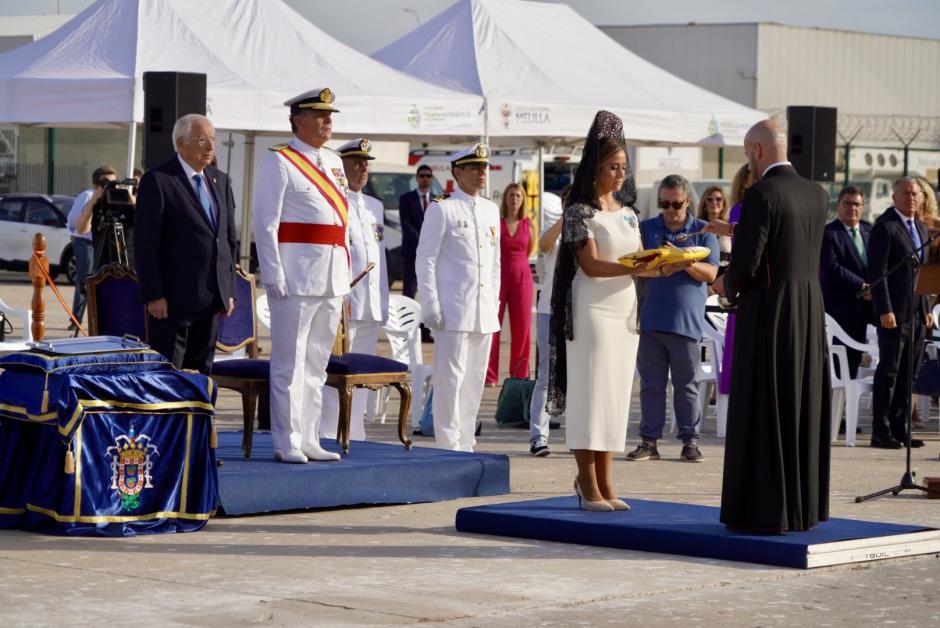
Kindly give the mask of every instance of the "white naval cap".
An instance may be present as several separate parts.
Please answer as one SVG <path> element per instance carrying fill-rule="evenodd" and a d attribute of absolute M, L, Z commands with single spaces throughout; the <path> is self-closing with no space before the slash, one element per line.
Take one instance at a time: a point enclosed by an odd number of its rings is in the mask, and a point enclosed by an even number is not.
<path fill-rule="evenodd" d="M 283 104 L 290 107 L 291 115 L 295 115 L 305 109 L 323 110 L 325 111 L 340 112 L 332 106 L 334 99 L 334 95 L 328 87 L 323 87 L 310 90 L 294 97 L 284 102 Z"/>
<path fill-rule="evenodd" d="M 451 166 L 459 166 L 478 163 L 488 164 L 489 150 L 488 146 L 483 143 L 476 143 L 466 149 L 451 156 Z"/>
<path fill-rule="evenodd" d="M 352 157 L 362 158 L 368 160 L 372 160 L 376 158 L 371 155 L 371 142 L 365 138 L 357 138 L 346 143 L 339 147 L 336 151 L 341 158 Z"/>

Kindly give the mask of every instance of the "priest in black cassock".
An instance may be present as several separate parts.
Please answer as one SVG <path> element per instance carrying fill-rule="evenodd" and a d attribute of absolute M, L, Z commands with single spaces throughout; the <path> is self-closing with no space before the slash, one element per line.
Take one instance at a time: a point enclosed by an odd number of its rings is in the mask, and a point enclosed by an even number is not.
<path fill-rule="evenodd" d="M 761 178 L 743 198 L 740 221 L 733 231 L 735 238 L 730 265 L 715 287 L 738 305 L 724 464 L 721 521 L 731 529 L 748 532 L 773 533 L 807 530 L 828 518 L 830 448 L 830 386 L 823 300 L 818 277 L 821 244 L 827 219 L 828 196 L 820 186 L 799 176 L 786 158 L 786 139 L 772 120 L 756 123 L 746 134 L 744 145 L 750 169 Z M 722 223 L 711 226 L 714 233 L 729 228 Z"/>

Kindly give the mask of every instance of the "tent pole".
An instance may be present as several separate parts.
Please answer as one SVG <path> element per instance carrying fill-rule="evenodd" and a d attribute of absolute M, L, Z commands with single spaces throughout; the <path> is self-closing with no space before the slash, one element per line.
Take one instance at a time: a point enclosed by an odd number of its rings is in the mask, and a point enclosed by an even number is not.
<path fill-rule="evenodd" d="M 245 131 L 244 154 L 243 187 L 241 221 L 239 252 L 239 263 L 246 272 L 250 272 L 251 216 L 251 208 L 253 191 L 254 165 L 255 132 Z"/>
<path fill-rule="evenodd" d="M 135 121 L 131 121 L 128 126 L 127 147 L 127 155 L 125 177 L 129 178 L 133 177 L 133 173 L 135 160 L 136 144 L 136 133 L 137 125 Z"/>
<path fill-rule="evenodd" d="M 544 222 L 544 203 L 543 203 L 545 187 L 544 182 L 544 144 L 540 141 L 538 144 L 538 165 L 539 187 L 537 222 L 536 234 L 542 233 Z"/>
<path fill-rule="evenodd" d="M 481 142 L 489 147 L 488 122 L 488 100 L 484 97 L 483 111 L 484 115 L 484 124 L 483 135 L 481 138 Z M 486 180 L 485 188 L 483 192 L 485 197 L 490 198 L 490 182 L 489 171 Z"/>

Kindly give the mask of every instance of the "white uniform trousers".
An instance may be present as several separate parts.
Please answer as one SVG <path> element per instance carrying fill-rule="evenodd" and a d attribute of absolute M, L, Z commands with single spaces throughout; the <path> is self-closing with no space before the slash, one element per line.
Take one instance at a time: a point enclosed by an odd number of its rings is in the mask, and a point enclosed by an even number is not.
<path fill-rule="evenodd" d="M 350 347 L 350 352 L 375 355 L 380 330 L 382 326 L 382 322 L 368 321 L 350 321 L 349 329 Z M 319 432 L 321 438 L 336 438 L 338 426 L 339 404 L 337 390 L 331 387 L 324 390 L 323 397 L 323 409 Z M 364 425 L 364 419 L 369 389 L 355 389 L 352 399 L 350 423 L 350 440 L 367 440 Z"/>
<path fill-rule="evenodd" d="M 319 445 L 318 429 L 328 362 L 341 318 L 342 297 L 289 296 L 282 299 L 269 299 L 271 326 L 270 395 L 272 439 L 274 448 L 279 450 L 300 449 Z"/>
<path fill-rule="evenodd" d="M 436 444 L 438 448 L 461 451 L 473 451 L 477 416 L 482 396 L 492 334 L 434 330 L 433 385 L 432 412 Z"/>

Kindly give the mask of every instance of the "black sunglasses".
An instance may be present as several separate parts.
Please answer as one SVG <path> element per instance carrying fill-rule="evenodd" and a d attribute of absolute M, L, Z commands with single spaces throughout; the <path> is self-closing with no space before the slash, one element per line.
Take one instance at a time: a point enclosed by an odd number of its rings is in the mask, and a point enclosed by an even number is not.
<path fill-rule="evenodd" d="M 658 203 L 658 207 L 661 209 L 669 209 L 670 207 L 674 210 L 678 210 L 685 206 L 686 201 L 679 201 L 671 202 L 664 200 L 660 200 Z"/>
<path fill-rule="evenodd" d="M 433 174 L 429 173 L 420 173 L 422 174 L 417 174 L 417 177 L 420 178 L 431 178 Z"/>

